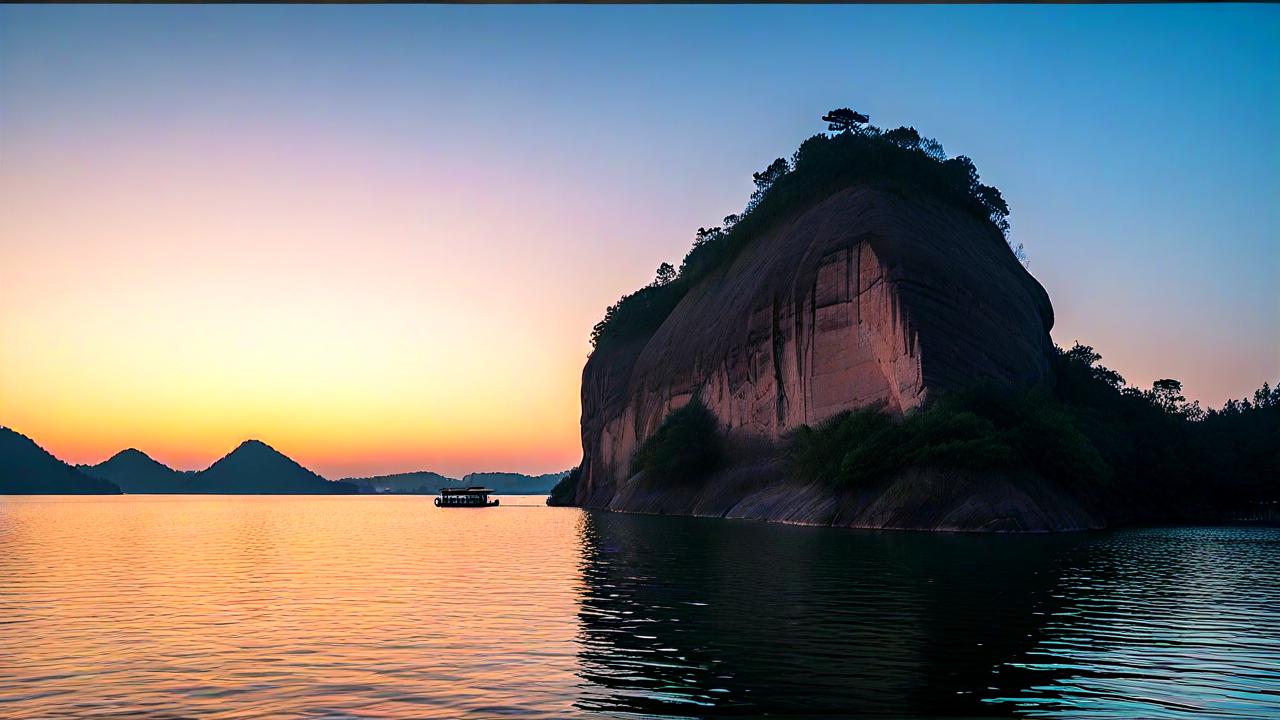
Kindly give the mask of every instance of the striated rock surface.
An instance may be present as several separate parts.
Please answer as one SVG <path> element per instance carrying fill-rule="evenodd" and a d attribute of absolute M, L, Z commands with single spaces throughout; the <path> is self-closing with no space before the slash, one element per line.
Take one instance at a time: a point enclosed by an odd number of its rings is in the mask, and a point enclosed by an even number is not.
<path fill-rule="evenodd" d="M 583 372 L 581 425 L 584 455 L 576 499 L 583 506 L 630 511 L 740 517 L 825 525 L 967 530 L 1049 530 L 1096 526 L 1101 523 L 1049 486 L 1033 481 L 914 470 L 881 487 L 852 494 L 795 484 L 782 450 L 786 435 L 803 424 L 814 425 L 842 411 L 877 405 L 898 414 L 919 406 L 933 392 L 984 380 L 1005 384 L 1033 384 L 1048 379 L 1053 311 L 1046 292 L 1013 256 L 992 226 L 948 205 L 860 186 L 841 190 L 756 239 L 730 264 L 695 284 L 651 337 L 611 342 L 594 351 Z M 630 482 L 632 454 L 671 411 L 687 403 L 697 392 L 728 436 L 728 466 L 697 487 L 651 493 Z"/>

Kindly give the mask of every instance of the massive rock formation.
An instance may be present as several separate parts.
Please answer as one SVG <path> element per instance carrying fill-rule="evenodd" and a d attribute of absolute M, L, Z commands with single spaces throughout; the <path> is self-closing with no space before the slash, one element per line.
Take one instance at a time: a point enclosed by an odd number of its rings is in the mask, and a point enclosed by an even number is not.
<path fill-rule="evenodd" d="M 583 372 L 581 424 L 584 454 L 576 501 L 581 505 L 622 510 L 758 518 L 804 523 L 881 527 L 1032 530 L 1090 526 L 1098 522 L 1068 498 L 1034 479 L 912 471 L 879 488 L 845 492 L 795 483 L 783 452 L 787 434 L 803 424 L 814 425 L 842 411 L 877 405 L 898 414 L 919 406 L 931 393 L 984 380 L 1005 384 L 1032 384 L 1048 380 L 1053 316 L 1048 294 L 1012 255 L 999 233 L 987 222 L 940 202 L 855 185 L 835 193 L 754 240 L 729 264 L 694 285 L 652 336 L 612 341 L 594 351 Z M 698 394 L 726 432 L 729 465 L 699 486 L 655 491 L 630 481 L 632 454 L 670 413 Z"/>

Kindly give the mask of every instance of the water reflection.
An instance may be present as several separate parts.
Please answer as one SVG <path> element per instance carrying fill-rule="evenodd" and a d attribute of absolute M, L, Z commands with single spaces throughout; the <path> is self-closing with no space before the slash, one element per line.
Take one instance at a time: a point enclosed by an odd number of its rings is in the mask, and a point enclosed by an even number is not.
<path fill-rule="evenodd" d="M 1250 717 L 1277 710 L 1280 589 L 1275 530 L 1197 530 L 1021 537 L 844 532 L 749 523 L 600 514 L 588 516 L 582 528 L 583 575 L 580 709 L 682 716 L 841 713 L 886 715 L 1203 716 L 1212 713 Z"/>
<path fill-rule="evenodd" d="M 1045 621 L 1042 640 L 1021 660 L 1008 663 L 1006 667 L 1021 674 L 1024 690 L 1010 697 L 992 697 L 992 704 L 1009 704 L 1031 717 L 1280 717 L 1280 531 L 1263 529 L 1183 528 L 1103 534 L 1071 557 L 1054 591 L 1061 608 Z"/>
<path fill-rule="evenodd" d="M 176 718 L 488 718 L 505 716 L 559 719 L 574 714 L 578 511 L 551 512 L 537 499 L 508 498 L 500 509 L 438 510 L 425 497 L 126 496 L 0 498 L 0 719 L 101 718 L 172 720 Z"/>
<path fill-rule="evenodd" d="M 1280 530 L 1178 529 L 1031 537 L 856 532 L 729 521 L 595 514 L 511 498 L 496 509 L 444 511 L 417 497 L 322 497 L 115 496 L 94 498 L 0 498 L 0 720 L 37 718 L 226 719 L 284 717 L 413 719 L 448 718 L 800 714 L 1085 717 L 1280 717 Z"/>

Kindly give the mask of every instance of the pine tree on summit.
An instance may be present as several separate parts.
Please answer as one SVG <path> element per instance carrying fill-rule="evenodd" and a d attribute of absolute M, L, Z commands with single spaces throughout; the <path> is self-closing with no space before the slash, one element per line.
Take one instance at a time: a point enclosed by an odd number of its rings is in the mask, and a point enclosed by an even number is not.
<path fill-rule="evenodd" d="M 849 132 L 858 130 L 860 126 L 869 122 L 869 116 L 852 110 L 848 108 L 839 108 L 830 111 L 820 119 L 829 124 L 829 132 Z"/>

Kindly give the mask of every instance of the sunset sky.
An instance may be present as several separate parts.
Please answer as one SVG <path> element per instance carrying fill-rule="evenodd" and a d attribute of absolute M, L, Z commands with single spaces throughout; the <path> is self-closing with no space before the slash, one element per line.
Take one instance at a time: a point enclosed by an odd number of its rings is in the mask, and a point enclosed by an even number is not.
<path fill-rule="evenodd" d="M 1216 406 L 1280 375 L 1280 6 L 978 7 L 384 7 L 0 7 L 0 420 L 69 462 L 97 462 L 128 446 L 180 468 L 202 468 L 246 438 L 260 438 L 326 476 L 412 471 L 563 470 L 579 460 L 578 385 L 591 327 L 618 296 L 648 282 L 660 261 L 679 262 L 697 229 L 743 207 L 756 171 L 824 127 L 816 118 L 831 106 L 855 106 L 883 128 L 908 123 L 973 161 L 1011 204 L 1013 233 L 1055 303 L 1055 342 L 1092 344 L 1133 384 L 1179 377 L 1192 397 Z"/>

